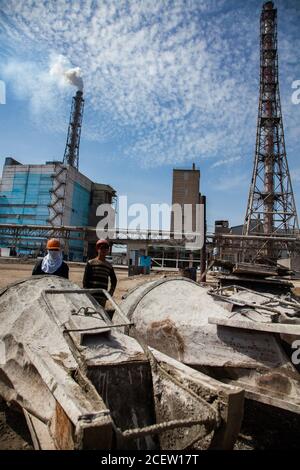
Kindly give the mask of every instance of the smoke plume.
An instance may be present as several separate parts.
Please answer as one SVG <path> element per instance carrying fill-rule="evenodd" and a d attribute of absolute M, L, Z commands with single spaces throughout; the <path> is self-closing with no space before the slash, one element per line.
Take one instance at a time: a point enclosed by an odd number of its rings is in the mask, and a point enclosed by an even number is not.
<path fill-rule="evenodd" d="M 59 84 L 63 86 L 67 84 L 71 84 L 81 91 L 83 90 L 83 80 L 81 76 L 81 71 L 80 67 L 70 68 L 70 64 L 68 60 L 62 55 L 53 56 L 51 60 L 50 71 L 50 75 L 58 79 Z"/>

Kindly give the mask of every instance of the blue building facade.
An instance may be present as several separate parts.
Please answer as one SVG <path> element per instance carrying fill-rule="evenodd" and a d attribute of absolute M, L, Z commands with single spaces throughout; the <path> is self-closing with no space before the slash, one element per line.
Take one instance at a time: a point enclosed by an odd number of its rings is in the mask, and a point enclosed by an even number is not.
<path fill-rule="evenodd" d="M 63 166 L 58 162 L 48 162 L 43 165 L 23 165 L 11 158 L 7 158 L 4 165 L 0 189 L 0 224 L 32 225 L 50 225 L 50 215 L 53 205 L 53 189 L 55 185 L 55 178 L 58 168 Z M 84 227 L 88 226 L 92 184 L 90 180 L 72 167 L 65 168 L 66 180 L 60 196 L 62 214 L 59 225 Z M 36 254 L 45 248 L 45 240 L 36 238 L 28 240 L 19 240 L 19 254 Z M 68 251 L 69 258 L 75 260 L 82 260 L 84 247 L 82 240 L 70 240 Z M 0 247 L 6 247 L 16 244 L 14 240 L 1 237 L 0 242 Z"/>
<path fill-rule="evenodd" d="M 51 198 L 50 192 L 53 182 L 51 176 L 53 171 L 50 166 L 46 166 L 39 171 L 37 166 L 9 165 L 5 164 L 0 190 L 0 217 L 1 223 L 29 225 L 46 225 L 49 214 L 48 206 Z"/>

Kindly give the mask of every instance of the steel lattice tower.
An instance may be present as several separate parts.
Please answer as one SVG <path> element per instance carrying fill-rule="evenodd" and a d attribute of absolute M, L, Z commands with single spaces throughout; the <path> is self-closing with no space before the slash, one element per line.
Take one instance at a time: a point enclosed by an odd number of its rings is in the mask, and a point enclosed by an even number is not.
<path fill-rule="evenodd" d="M 64 154 L 63 163 L 57 164 L 53 176 L 53 186 L 51 190 L 51 201 L 49 205 L 49 216 L 48 223 L 54 227 L 63 225 L 65 200 L 65 196 L 68 174 L 68 170 L 67 165 L 74 167 L 78 170 L 79 160 L 79 149 L 83 111 L 84 105 L 83 92 L 78 90 L 72 100 L 72 105 L 66 145 Z"/>
<path fill-rule="evenodd" d="M 81 90 L 78 90 L 72 100 L 72 105 L 66 145 L 63 162 L 74 167 L 78 170 L 79 162 L 79 149 L 81 130 L 82 121 L 84 104 L 83 93 Z"/>
<path fill-rule="evenodd" d="M 254 166 L 244 226 L 244 235 L 262 235 L 267 238 L 263 246 L 263 255 L 267 258 L 274 260 L 280 256 L 280 251 L 285 248 L 271 239 L 277 236 L 288 237 L 295 234 L 298 229 L 298 220 L 286 154 L 281 108 L 278 74 L 277 31 L 277 10 L 272 2 L 268 2 L 263 5 L 260 21 L 260 89 Z"/>

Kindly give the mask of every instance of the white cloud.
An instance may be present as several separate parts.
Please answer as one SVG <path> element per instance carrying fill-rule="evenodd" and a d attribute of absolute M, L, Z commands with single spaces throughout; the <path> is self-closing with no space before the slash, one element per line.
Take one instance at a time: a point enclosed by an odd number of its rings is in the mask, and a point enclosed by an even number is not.
<path fill-rule="evenodd" d="M 183 162 L 203 158 L 221 158 L 213 167 L 238 161 L 239 157 L 254 147 L 259 77 L 259 11 L 247 2 L 233 3 L 227 0 L 168 1 L 110 0 L 95 2 L 90 0 L 71 2 L 64 0 L 57 2 L 12 0 L 4 5 L 0 23 L 3 28 L 3 40 L 16 48 L 16 54 L 23 57 L 30 50 L 38 57 L 48 58 L 53 52 L 64 55 L 73 66 L 80 66 L 84 77 L 86 101 L 84 121 L 84 136 L 102 142 L 127 140 L 120 150 L 120 156 L 135 158 L 144 166 Z M 48 67 L 45 60 L 39 62 L 31 57 L 30 61 L 8 62 L 4 70 L 15 88 L 20 90 L 22 80 L 27 82 L 26 98 L 30 100 L 36 122 L 40 112 L 40 124 L 61 127 L 56 123 L 64 122 L 69 110 L 62 96 L 45 77 Z M 282 60 L 282 78 L 292 75 L 300 53 L 293 48 L 292 39 L 297 33 L 296 27 L 299 11 L 293 12 L 291 33 L 286 22 L 290 20 L 287 7 L 282 16 L 281 25 L 285 25 L 286 36 L 279 39 L 286 58 Z M 287 137 L 291 139 L 291 146 L 296 145 L 293 132 L 289 133 L 290 124 L 299 111 L 286 104 Z M 36 76 L 45 85 L 40 92 L 34 82 Z M 285 86 L 282 100 L 291 99 Z M 18 76 L 10 74 L 11 67 L 18 67 Z M 254 26 L 249 26 L 249 17 L 253 18 Z M 30 79 L 30 66 L 33 74 Z"/>
<path fill-rule="evenodd" d="M 212 165 L 211 164 L 211 168 L 214 168 L 225 165 L 230 165 L 235 162 L 241 160 L 241 157 L 232 157 L 232 158 L 221 160 L 219 160 Z"/>
<path fill-rule="evenodd" d="M 33 62 L 22 62 L 11 60 L 3 70 L 3 77 L 8 84 L 12 85 L 15 93 L 20 99 L 29 101 L 33 120 L 40 127 L 47 128 L 51 131 L 61 132 L 65 132 L 67 119 L 69 111 L 65 107 L 65 92 L 64 88 L 60 86 L 56 76 L 50 75 L 48 69 L 44 68 Z"/>

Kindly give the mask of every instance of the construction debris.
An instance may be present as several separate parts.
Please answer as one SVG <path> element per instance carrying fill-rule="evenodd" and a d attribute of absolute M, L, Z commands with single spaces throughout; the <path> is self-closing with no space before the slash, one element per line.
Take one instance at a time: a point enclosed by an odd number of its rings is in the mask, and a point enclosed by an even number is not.
<path fill-rule="evenodd" d="M 280 298 L 272 299 L 266 295 L 261 296 L 252 291 L 233 286 L 233 295 L 224 295 L 225 289 L 212 291 L 184 278 L 170 278 L 150 282 L 138 287 L 129 293 L 121 304 L 122 310 L 127 314 L 129 321 L 134 323 L 136 331 L 149 345 L 188 365 L 223 381 L 233 383 L 245 389 L 246 397 L 300 414 L 300 376 L 284 349 L 278 333 L 300 338 L 300 326 L 292 323 L 297 323 L 298 319 L 299 303 Z M 230 304 L 230 309 L 223 308 L 226 303 Z"/>
<path fill-rule="evenodd" d="M 240 428 L 243 411 L 243 391 L 238 387 L 225 384 L 194 370 L 154 350 L 150 350 L 144 342 L 123 334 L 120 329 L 133 327 L 116 304 L 116 320 L 112 323 L 103 308 L 96 302 L 88 291 L 65 279 L 54 276 L 36 276 L 3 289 L 0 293 L 1 378 L 0 383 L 0 397 L 24 413 L 35 449 L 139 449 L 232 448 Z"/>

